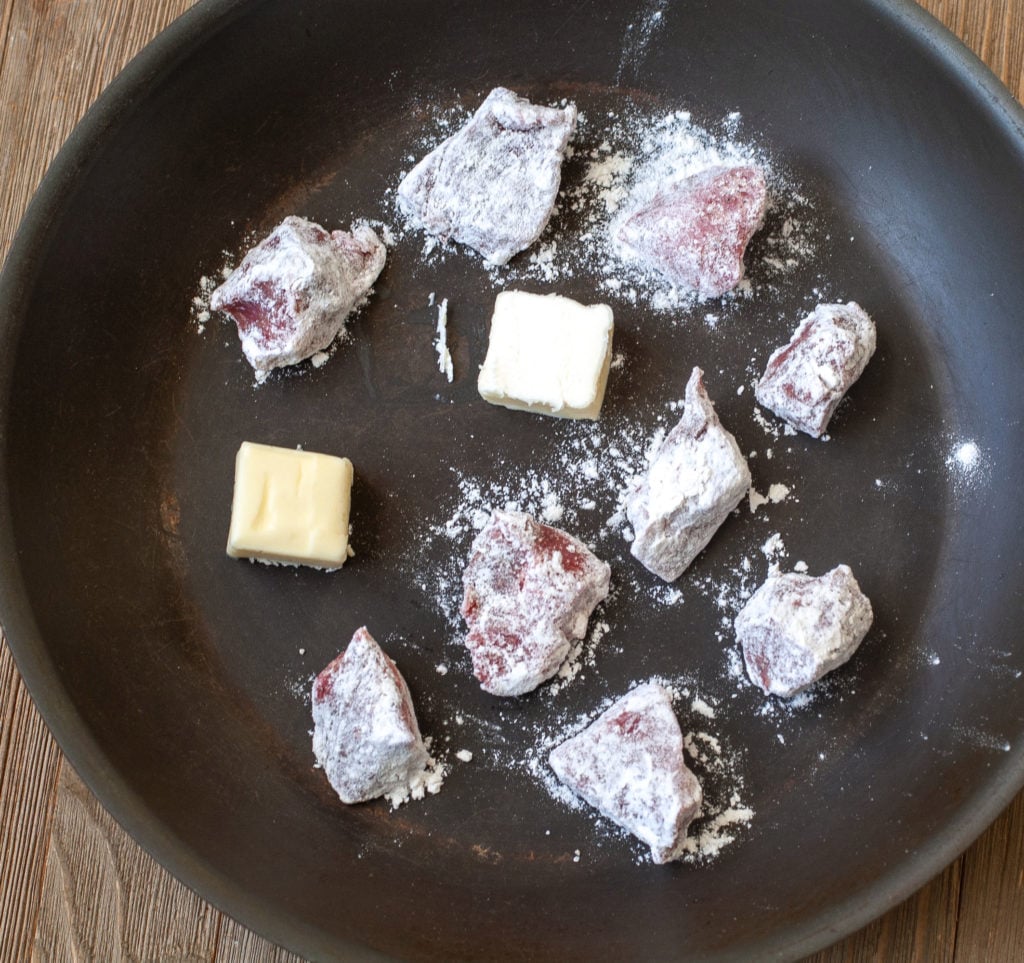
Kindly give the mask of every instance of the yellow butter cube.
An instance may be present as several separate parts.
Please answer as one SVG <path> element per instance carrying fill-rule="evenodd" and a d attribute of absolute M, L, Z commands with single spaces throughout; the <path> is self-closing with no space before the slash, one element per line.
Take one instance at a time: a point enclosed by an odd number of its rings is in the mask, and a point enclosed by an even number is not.
<path fill-rule="evenodd" d="M 354 468 L 347 458 L 247 442 L 243 442 L 236 456 L 235 479 L 227 552 L 228 556 L 275 564 L 303 565 L 331 570 L 341 566 L 350 553 L 348 544 L 351 488 Z"/>

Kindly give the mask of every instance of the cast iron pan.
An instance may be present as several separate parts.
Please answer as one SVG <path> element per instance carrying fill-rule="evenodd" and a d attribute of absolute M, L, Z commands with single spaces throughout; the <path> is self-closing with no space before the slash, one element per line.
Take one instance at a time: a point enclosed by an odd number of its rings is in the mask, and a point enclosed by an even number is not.
<path fill-rule="evenodd" d="M 1018 105 L 964 49 L 909 3 L 726 0 L 648 6 L 599 0 L 499 3 L 254 1 L 201 3 L 133 62 L 74 133 L 35 198 L 3 274 L 0 379 L 2 617 L 21 672 L 68 758 L 123 825 L 181 879 L 248 925 L 310 957 L 742 958 L 804 954 L 859 927 L 925 882 L 987 826 L 1024 783 L 1023 649 L 1019 640 L 1022 314 L 1024 310 L 1024 122 Z M 584 712 L 650 674 L 682 672 L 728 696 L 713 722 L 719 737 L 742 750 L 745 798 L 757 816 L 710 864 L 653 867 L 635 842 L 559 805 L 524 773 L 487 762 L 494 740 L 524 752 L 556 703 L 538 694 L 508 705 L 479 692 L 457 639 L 408 571 L 445 562 L 446 542 L 408 555 L 422 519 L 443 517 L 455 494 L 450 464 L 487 479 L 497 460 L 542 464 L 576 428 L 487 406 L 474 393 L 495 286 L 464 251 L 427 266 L 412 235 L 394 248 L 373 300 L 329 364 L 255 388 L 232 329 L 214 320 L 201 337 L 188 317 L 198 277 L 292 211 L 336 227 L 359 215 L 392 217 L 387 197 L 433 105 L 474 105 L 497 83 L 547 103 L 569 96 L 590 112 L 630 99 L 651 109 L 689 109 L 708 123 L 735 109 L 817 200 L 826 239 L 813 262 L 772 303 L 738 311 L 714 330 L 698 322 L 671 325 L 614 299 L 618 343 L 629 363 L 611 385 L 606 412 L 644 412 L 679 396 L 691 364 L 704 366 L 722 418 L 746 448 L 762 448 L 743 367 L 781 341 L 799 318 L 821 271 L 879 321 L 879 351 L 840 414 L 832 443 L 786 438 L 778 458 L 800 495 L 774 508 L 769 527 L 737 515 L 697 563 L 692 578 L 710 578 L 775 529 L 814 572 L 846 560 L 875 604 L 875 629 L 843 674 L 847 684 L 781 724 L 758 715 L 765 699 L 727 678 L 714 601 L 688 589 L 684 605 L 653 610 L 626 590 L 606 613 L 618 638 L 556 701 L 561 711 Z M 392 812 L 382 803 L 344 808 L 312 765 L 304 684 L 367 622 L 409 679 L 425 733 L 450 734 L 454 707 L 498 726 L 461 729 L 448 747 L 476 750 L 476 763 L 454 767 L 441 794 Z M 224 556 L 235 448 L 245 439 L 345 454 L 357 465 L 355 561 L 334 576 L 240 564 Z M 450 297 L 457 380 L 449 389 L 434 368 L 427 294 Z M 981 452 L 975 479 L 964 485 L 946 461 L 964 438 Z M 647 584 L 623 544 L 607 552 L 621 584 Z M 591 300 L 592 282 L 578 275 L 558 289 Z M 643 38 L 636 31 L 660 8 L 660 25 Z"/>

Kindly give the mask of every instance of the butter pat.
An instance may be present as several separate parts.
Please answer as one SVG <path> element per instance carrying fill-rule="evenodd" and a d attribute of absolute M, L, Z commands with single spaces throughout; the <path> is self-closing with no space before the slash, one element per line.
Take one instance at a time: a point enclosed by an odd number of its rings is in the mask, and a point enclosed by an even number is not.
<path fill-rule="evenodd" d="M 236 457 L 234 490 L 227 553 L 233 558 L 248 558 L 267 563 L 303 565 L 326 569 L 339 568 L 349 555 L 348 536 L 353 466 L 347 458 L 247 442 L 243 442 Z"/>
<path fill-rule="evenodd" d="M 613 317 L 611 308 L 603 304 L 586 306 L 560 295 L 539 295 L 518 291 L 509 291 L 498 294 L 492 319 L 487 354 L 478 379 L 478 391 L 487 402 L 515 409 L 567 418 L 598 419 L 605 391 L 612 352 Z"/>

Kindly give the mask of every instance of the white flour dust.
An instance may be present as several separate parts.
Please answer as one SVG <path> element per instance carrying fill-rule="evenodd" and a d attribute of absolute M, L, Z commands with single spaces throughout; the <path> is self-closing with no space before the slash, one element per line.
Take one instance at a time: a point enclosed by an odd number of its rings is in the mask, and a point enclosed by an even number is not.
<path fill-rule="evenodd" d="M 965 495 L 978 489 L 988 481 L 991 469 L 990 460 L 974 440 L 966 439 L 954 439 L 950 444 L 945 460 L 945 465 L 955 493 L 959 495 Z"/>
<path fill-rule="evenodd" d="M 436 328 L 436 337 L 434 345 L 438 360 L 438 367 L 441 373 L 445 375 L 450 384 L 453 380 L 454 374 L 452 357 L 448 345 L 448 299 L 444 298 L 436 305 L 438 314 Z M 432 291 L 429 298 L 429 307 L 435 307 L 435 295 Z"/>
<path fill-rule="evenodd" d="M 671 323 L 681 323 L 684 312 L 699 303 L 695 293 L 677 289 L 644 266 L 624 259 L 613 240 L 617 221 L 665 187 L 716 165 L 751 164 L 763 169 L 769 187 L 768 216 L 756 239 L 760 255 L 746 258 L 752 270 L 736 290 L 715 301 L 715 310 L 702 315 L 710 328 L 764 288 L 771 288 L 816 255 L 819 240 L 813 205 L 788 172 L 764 147 L 739 135 L 743 120 L 738 112 L 729 113 L 713 130 L 699 125 L 686 110 L 660 113 L 631 106 L 605 112 L 581 113 L 568 153 L 554 215 L 537 243 L 503 267 L 490 267 L 478 260 L 494 287 L 507 288 L 526 280 L 552 283 L 575 277 L 596 278 L 597 290 L 609 301 L 641 306 L 668 316 Z M 431 127 L 408 156 L 411 164 L 469 118 L 468 109 L 435 112 Z M 427 235 L 420 256 L 427 262 L 446 259 L 455 249 Z M 656 26 L 665 3 L 654 3 L 646 22 Z M 412 230 L 396 209 L 400 236 Z M 636 36 L 644 36 L 646 28 L 640 26 Z"/>
<path fill-rule="evenodd" d="M 614 112 L 595 121 L 583 116 L 574 143 L 577 161 L 585 164 L 582 179 L 567 179 L 559 202 L 565 216 L 556 215 L 541 240 L 541 248 L 523 266 L 512 264 L 510 274 L 499 277 L 503 284 L 521 277 L 552 281 L 565 277 L 594 276 L 605 297 L 671 315 L 672 322 L 680 322 L 680 312 L 699 303 L 695 293 L 676 289 L 654 272 L 624 257 L 613 240 L 618 223 L 636 207 L 651 199 L 656 191 L 716 165 L 753 164 L 763 169 L 769 184 L 769 217 L 757 240 L 763 251 L 755 270 L 731 293 L 716 302 L 716 310 L 705 314 L 705 323 L 712 327 L 744 301 L 757 295 L 756 285 L 771 285 L 814 256 L 817 244 L 812 205 L 765 150 L 738 137 L 739 114 L 730 115 L 716 135 L 693 121 L 689 112 L 679 111 L 659 116 L 634 109 Z"/>
<path fill-rule="evenodd" d="M 772 483 L 766 494 L 761 494 L 752 486 L 748 494 L 748 503 L 751 514 L 756 513 L 758 508 L 766 504 L 776 504 L 784 501 L 790 496 L 792 491 L 790 487 L 781 483 Z"/>
<path fill-rule="evenodd" d="M 669 4 L 668 0 L 647 0 L 639 17 L 627 25 L 622 47 L 622 51 L 615 79 L 617 84 L 621 84 L 625 77 L 636 78 L 652 40 L 663 23 Z"/>
<path fill-rule="evenodd" d="M 525 467 L 496 455 L 486 478 L 467 473 L 451 465 L 452 492 L 438 504 L 438 517 L 421 521 L 411 542 L 415 556 L 402 566 L 411 571 L 418 587 L 452 628 L 460 627 L 461 571 L 473 539 L 494 510 L 525 511 L 547 524 L 555 525 L 583 540 L 600 557 L 606 559 L 620 552 L 631 535 L 622 506 L 628 481 L 645 469 L 652 452 L 678 415 L 672 405 L 643 417 L 647 429 L 641 429 L 635 420 L 608 417 L 596 422 L 565 422 L 562 428 L 565 435 L 554 457 L 541 465 Z M 674 602 L 681 598 L 673 588 L 660 583 L 650 591 L 651 601 Z M 441 565 L 425 565 L 418 562 L 438 543 L 444 546 Z M 592 630 L 587 644 L 594 646 L 601 639 Z"/>

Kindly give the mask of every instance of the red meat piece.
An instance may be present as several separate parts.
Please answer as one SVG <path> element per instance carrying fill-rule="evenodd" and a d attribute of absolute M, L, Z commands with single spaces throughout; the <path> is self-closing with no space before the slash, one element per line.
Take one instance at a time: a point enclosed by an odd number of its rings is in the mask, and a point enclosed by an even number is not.
<path fill-rule="evenodd" d="M 680 183 L 657 193 L 650 202 L 633 211 L 617 229 L 617 239 L 626 252 L 657 271 L 679 288 L 696 291 L 701 298 L 717 297 L 733 289 L 744 276 L 743 256 L 749 241 L 762 224 L 766 205 L 766 184 L 762 172 L 754 167 L 714 167 L 691 176 Z"/>
<path fill-rule="evenodd" d="M 471 655 L 475 674 L 484 690 L 496 695 L 513 696 L 529 692 L 555 673 L 568 655 L 572 641 L 584 638 L 591 611 L 609 593 L 610 567 L 595 556 L 581 541 L 562 531 L 539 523 L 526 513 L 495 511 L 475 539 L 463 576 L 464 594 L 461 612 L 470 630 L 465 641 Z"/>
<path fill-rule="evenodd" d="M 853 383 L 858 379 L 875 351 L 876 343 L 875 325 L 865 311 L 855 302 L 844 304 L 821 304 L 799 325 L 788 344 L 777 349 L 770 357 L 764 374 L 754 391 L 757 401 L 797 429 L 819 438 L 824 433 L 836 408 Z"/>
<path fill-rule="evenodd" d="M 701 368 L 694 368 L 686 388 L 684 411 L 679 422 L 665 438 L 654 455 L 646 475 L 631 484 L 625 500 L 626 514 L 635 532 L 630 552 L 652 572 L 668 582 L 678 579 L 749 490 L 751 482 L 749 470 L 735 439 L 721 424 L 703 385 Z"/>
<path fill-rule="evenodd" d="M 619 700 L 585 730 L 552 750 L 548 761 L 559 779 L 580 797 L 651 847 L 652 859 L 663 864 L 682 855 L 687 828 L 702 806 L 702 792 L 698 780 L 686 766 L 682 734 L 668 694 L 662 686 L 652 682 L 638 687 Z"/>
<path fill-rule="evenodd" d="M 873 619 L 871 604 L 860 588 L 849 567 L 841 564 L 818 578 L 798 573 L 790 573 L 768 578 L 735 618 L 735 628 L 750 679 L 767 693 L 785 697 L 792 696 L 848 660 L 856 650 L 869 629 Z"/>
<path fill-rule="evenodd" d="M 429 757 L 421 737 L 409 691 L 394 662 L 383 652 L 364 626 L 357 630 L 347 648 L 318 675 L 312 688 L 312 712 L 314 721 L 313 750 L 331 785 L 344 803 L 356 803 L 406 789 L 427 766 Z"/>
<path fill-rule="evenodd" d="M 344 326 L 347 316 L 364 298 L 383 269 L 387 249 L 369 225 L 356 225 L 351 232 L 329 232 L 315 223 L 290 215 L 264 239 L 247 253 L 241 263 L 211 297 L 211 307 L 229 314 L 236 323 L 244 354 L 258 374 L 263 377 L 274 368 L 297 363 L 328 347 Z"/>
<path fill-rule="evenodd" d="M 566 146 L 576 126 L 577 109 L 572 103 L 561 109 L 535 105 L 502 87 L 493 89 L 466 126 L 431 151 L 407 174 L 397 189 L 398 204 L 414 224 L 446 242 L 450 237 L 475 249 L 491 264 L 503 265 L 516 253 L 531 245 L 541 234 L 554 208 Z"/>

